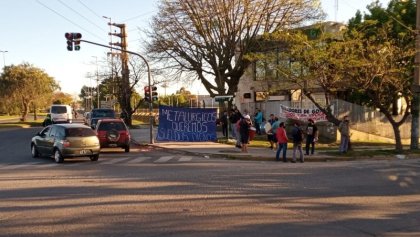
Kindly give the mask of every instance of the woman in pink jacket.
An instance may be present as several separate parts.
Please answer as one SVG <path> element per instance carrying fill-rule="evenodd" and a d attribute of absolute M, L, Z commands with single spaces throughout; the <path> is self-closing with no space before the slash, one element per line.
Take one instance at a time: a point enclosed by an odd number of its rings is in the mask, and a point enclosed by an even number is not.
<path fill-rule="evenodd" d="M 276 132 L 276 136 L 278 144 L 278 148 L 276 154 L 276 161 L 280 161 L 280 153 L 283 149 L 283 162 L 287 162 L 286 154 L 287 150 L 287 144 L 288 140 L 285 128 L 285 126 L 284 122 L 281 122 Z"/>

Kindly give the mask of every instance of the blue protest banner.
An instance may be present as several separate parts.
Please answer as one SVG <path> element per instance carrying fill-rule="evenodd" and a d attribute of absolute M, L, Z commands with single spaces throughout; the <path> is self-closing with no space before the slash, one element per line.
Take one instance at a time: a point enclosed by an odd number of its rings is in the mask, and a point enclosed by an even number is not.
<path fill-rule="evenodd" d="M 156 140 L 161 141 L 197 142 L 209 141 L 213 141 L 217 140 L 216 129 L 216 125 L 217 113 L 216 109 L 210 108 L 206 109 L 200 108 L 184 108 L 165 106 L 159 105 L 159 123 Z"/>

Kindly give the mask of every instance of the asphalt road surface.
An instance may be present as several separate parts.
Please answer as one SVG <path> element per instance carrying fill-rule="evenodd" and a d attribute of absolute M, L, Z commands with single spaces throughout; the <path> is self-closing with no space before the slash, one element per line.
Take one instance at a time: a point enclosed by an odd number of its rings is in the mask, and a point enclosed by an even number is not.
<path fill-rule="evenodd" d="M 62 164 L 56 164 L 49 158 L 32 159 L 30 155 L 29 142 L 31 137 L 38 129 L 1 129 L 0 134 L 0 236 L 169 236 L 304 236 L 396 236 L 420 236 L 420 159 L 343 162 L 327 162 L 289 163 L 209 159 L 164 151 L 148 147 L 132 147 L 132 152 L 126 153 L 119 150 L 108 150 L 101 154 L 98 162 L 92 162 L 87 158 L 67 160 Z"/>

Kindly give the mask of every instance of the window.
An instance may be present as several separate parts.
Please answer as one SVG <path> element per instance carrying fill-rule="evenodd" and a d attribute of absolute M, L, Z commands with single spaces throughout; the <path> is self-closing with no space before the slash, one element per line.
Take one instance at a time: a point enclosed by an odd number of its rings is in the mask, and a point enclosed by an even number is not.
<path fill-rule="evenodd" d="M 91 129 L 89 128 L 85 128 L 81 127 L 79 128 L 67 128 L 65 132 L 66 133 L 66 137 L 83 137 L 96 136 L 95 132 Z"/>
<path fill-rule="evenodd" d="M 52 106 L 51 109 L 51 113 L 60 114 L 67 113 L 67 109 L 66 106 Z"/>
<path fill-rule="evenodd" d="M 105 122 L 100 124 L 98 130 L 107 131 L 111 130 L 115 130 L 119 131 L 126 130 L 125 126 L 124 125 L 122 122 Z"/>

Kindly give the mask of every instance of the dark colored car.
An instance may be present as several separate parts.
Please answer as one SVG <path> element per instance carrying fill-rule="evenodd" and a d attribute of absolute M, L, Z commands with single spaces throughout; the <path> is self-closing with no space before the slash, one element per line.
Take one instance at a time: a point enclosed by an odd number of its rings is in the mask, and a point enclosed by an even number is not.
<path fill-rule="evenodd" d="M 125 149 L 125 153 L 130 151 L 130 141 L 131 137 L 128 129 L 123 120 L 119 119 L 102 119 L 99 120 L 95 130 L 100 142 L 100 147 L 103 148 L 121 147 L 121 148 Z"/>
<path fill-rule="evenodd" d="M 109 118 L 114 119 L 116 118 L 116 115 L 114 110 L 112 109 L 96 108 L 98 109 L 93 109 L 90 114 L 90 118 L 88 122 L 90 127 L 93 129 L 95 129 L 97 122 L 101 119 Z"/>
<path fill-rule="evenodd" d="M 54 124 L 46 127 L 32 138 L 31 143 L 31 149 L 32 157 L 36 158 L 40 156 L 50 156 L 54 158 L 55 162 L 60 163 L 64 162 L 64 158 L 75 157 L 90 157 L 90 160 L 97 161 L 99 157 L 100 147 L 99 140 L 94 131 L 90 127 L 80 124 Z"/>

